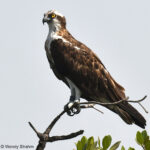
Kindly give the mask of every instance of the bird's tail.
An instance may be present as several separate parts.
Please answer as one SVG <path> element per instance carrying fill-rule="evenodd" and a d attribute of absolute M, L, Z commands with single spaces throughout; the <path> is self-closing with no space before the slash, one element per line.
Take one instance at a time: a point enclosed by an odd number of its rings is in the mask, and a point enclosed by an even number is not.
<path fill-rule="evenodd" d="M 146 124 L 146 120 L 145 119 L 133 106 L 126 102 L 124 103 L 122 103 L 115 107 L 114 111 L 128 124 L 130 124 L 134 123 L 140 127 L 143 128 L 145 128 Z"/>

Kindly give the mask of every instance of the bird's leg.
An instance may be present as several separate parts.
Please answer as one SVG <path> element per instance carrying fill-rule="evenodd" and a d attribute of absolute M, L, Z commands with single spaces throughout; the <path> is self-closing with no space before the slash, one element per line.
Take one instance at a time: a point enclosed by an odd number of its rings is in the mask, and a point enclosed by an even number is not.
<path fill-rule="evenodd" d="M 80 105 L 79 101 L 80 103 L 81 92 L 79 88 L 68 78 L 66 76 L 66 80 L 68 83 L 71 91 L 71 95 L 70 98 L 69 103 L 66 104 L 64 108 L 68 115 L 71 116 L 72 116 L 79 113 L 80 111 Z"/>
<path fill-rule="evenodd" d="M 69 101 L 64 107 L 65 110 L 69 116 L 74 116 L 74 115 L 79 113 L 81 111 L 80 107 L 80 103 L 79 105 L 80 101 L 79 97 L 77 100 L 76 93 L 75 89 L 72 89 L 71 92 L 70 100 Z"/>
<path fill-rule="evenodd" d="M 74 96 L 70 96 L 70 102 L 69 103 L 73 106 L 70 107 L 73 114 L 77 114 L 81 111 L 80 106 L 80 99 L 76 99 Z M 68 105 L 69 105 L 69 104 L 68 103 Z"/>

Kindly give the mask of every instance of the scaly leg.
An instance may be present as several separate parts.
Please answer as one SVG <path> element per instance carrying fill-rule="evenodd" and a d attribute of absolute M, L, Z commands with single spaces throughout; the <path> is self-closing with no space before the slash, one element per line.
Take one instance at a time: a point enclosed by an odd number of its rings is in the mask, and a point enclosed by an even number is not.
<path fill-rule="evenodd" d="M 79 101 L 80 103 L 80 99 L 81 93 L 79 89 L 77 87 L 72 81 L 67 78 L 66 79 L 69 85 L 71 90 L 71 94 L 69 102 L 64 106 L 64 108 L 69 116 L 72 116 L 79 113 L 81 111 Z"/>

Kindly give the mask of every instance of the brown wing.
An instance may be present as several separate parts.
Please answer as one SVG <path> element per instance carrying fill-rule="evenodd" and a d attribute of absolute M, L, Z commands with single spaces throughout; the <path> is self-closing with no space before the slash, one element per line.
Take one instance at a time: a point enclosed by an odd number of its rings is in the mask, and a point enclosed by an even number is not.
<path fill-rule="evenodd" d="M 108 101 L 116 101 L 125 98 L 124 90 L 125 89 L 116 82 L 114 80 L 106 69 L 102 63 L 94 53 L 87 47 L 83 44 L 82 43 L 78 43 L 78 48 L 75 47 L 75 43 L 73 44 L 67 43 L 69 42 L 64 42 L 60 39 L 56 40 L 54 40 L 51 44 L 51 48 L 52 56 L 54 60 L 56 67 L 59 73 L 68 78 L 75 83 L 75 84 L 82 92 L 82 97 L 88 97 L 95 98 L 95 100 L 101 97 L 107 97 Z"/>
<path fill-rule="evenodd" d="M 64 42 L 60 39 L 56 40 L 54 40 L 51 44 L 51 52 L 55 65 L 56 69 L 59 73 L 62 76 L 67 77 L 80 89 L 82 93 L 82 97 L 88 100 L 92 100 L 104 102 L 114 102 L 125 98 L 124 88 L 120 85 L 114 80 L 106 69 L 105 67 L 95 54 L 87 47 L 83 44 L 72 39 L 71 43 L 67 42 Z M 126 123 L 130 124 L 134 123 L 143 128 L 144 128 L 146 124 L 146 120 L 144 118 L 136 109 L 126 102 L 117 105 L 113 105 L 105 106 L 106 107 L 119 115 Z M 77 46 L 78 48 L 75 47 Z"/>
<path fill-rule="evenodd" d="M 46 55 L 50 65 L 50 67 L 53 71 L 53 72 L 58 79 L 61 80 L 69 87 L 69 84 L 68 83 L 62 74 L 59 73 L 54 63 L 53 63 L 51 54 L 47 51 L 49 51 L 47 47 L 46 48 L 46 43 L 45 45 Z"/>

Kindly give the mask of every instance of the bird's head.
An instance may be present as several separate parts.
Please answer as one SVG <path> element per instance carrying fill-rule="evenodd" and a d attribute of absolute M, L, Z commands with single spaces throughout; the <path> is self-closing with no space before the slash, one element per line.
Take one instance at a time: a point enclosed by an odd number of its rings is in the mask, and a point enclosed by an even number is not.
<path fill-rule="evenodd" d="M 52 11 L 48 11 L 48 12 L 44 14 L 43 21 L 42 19 L 43 24 L 46 22 L 50 28 L 55 28 L 57 30 L 61 28 L 65 28 L 66 26 L 66 20 L 64 16 L 56 11 L 57 10 L 50 10 Z"/>

